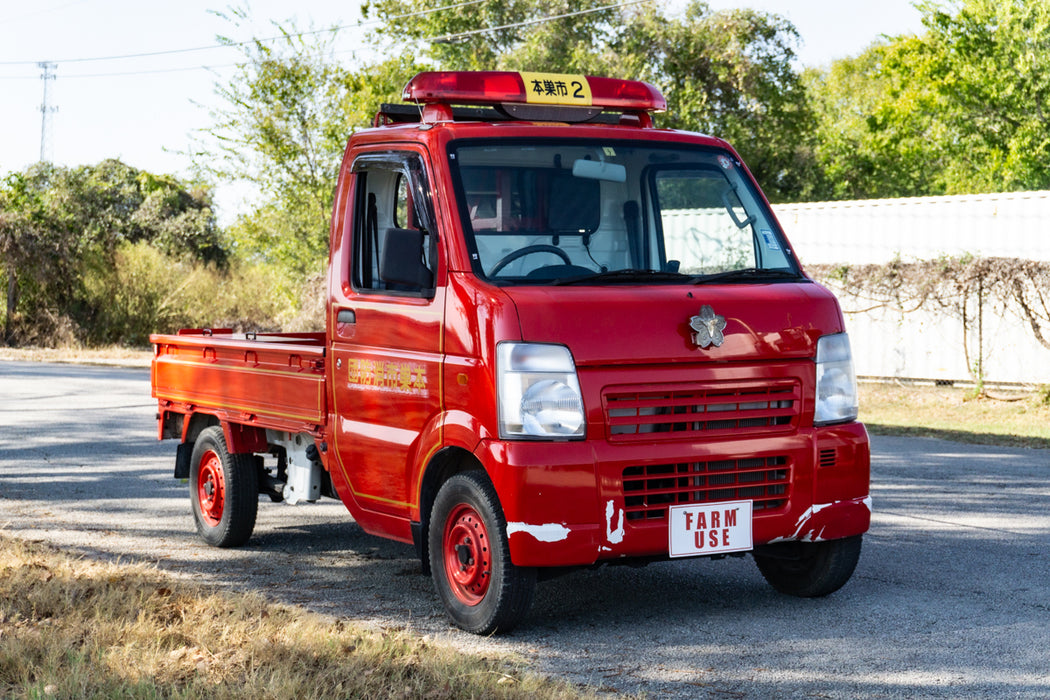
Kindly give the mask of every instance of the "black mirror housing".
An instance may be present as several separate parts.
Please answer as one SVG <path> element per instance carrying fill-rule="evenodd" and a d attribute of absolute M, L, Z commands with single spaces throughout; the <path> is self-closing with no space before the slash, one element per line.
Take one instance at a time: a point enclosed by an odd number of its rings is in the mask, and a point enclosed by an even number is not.
<path fill-rule="evenodd" d="M 412 289 L 407 291 L 424 291 L 432 288 L 434 283 L 433 274 L 423 261 L 424 245 L 425 239 L 423 231 L 414 229 L 388 228 L 385 233 L 381 256 L 379 273 L 384 282 L 395 285 L 404 285 Z"/>

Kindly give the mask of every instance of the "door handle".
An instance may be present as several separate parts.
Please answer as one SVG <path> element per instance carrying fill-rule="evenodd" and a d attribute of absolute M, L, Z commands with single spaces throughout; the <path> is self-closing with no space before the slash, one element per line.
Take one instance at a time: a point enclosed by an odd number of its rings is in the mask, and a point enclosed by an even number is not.
<path fill-rule="evenodd" d="M 354 310 L 346 309 L 338 310 L 337 319 L 337 323 L 348 324 L 356 324 L 356 314 Z"/>

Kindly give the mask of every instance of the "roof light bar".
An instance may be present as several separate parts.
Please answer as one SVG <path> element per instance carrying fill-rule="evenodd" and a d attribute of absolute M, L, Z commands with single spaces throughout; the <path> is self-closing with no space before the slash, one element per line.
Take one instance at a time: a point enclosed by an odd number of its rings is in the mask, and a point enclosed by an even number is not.
<path fill-rule="evenodd" d="M 494 71 L 462 72 L 421 72 L 411 79 L 403 91 L 402 100 L 422 104 L 438 104 L 489 105 L 511 103 L 568 106 L 598 107 L 629 112 L 661 112 L 666 110 L 666 100 L 657 88 L 645 82 L 569 74 Z"/>

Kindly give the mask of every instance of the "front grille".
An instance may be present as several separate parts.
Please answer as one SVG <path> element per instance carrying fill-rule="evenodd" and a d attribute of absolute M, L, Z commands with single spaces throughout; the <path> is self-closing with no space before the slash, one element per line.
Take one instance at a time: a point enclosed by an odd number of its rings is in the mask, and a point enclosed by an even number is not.
<path fill-rule="evenodd" d="M 775 382 L 722 385 L 665 387 L 612 387 L 602 394 L 609 440 L 615 442 L 645 440 L 733 437 L 790 430 L 797 420 L 801 404 L 800 387 L 796 379 Z"/>
<path fill-rule="evenodd" d="M 777 509 L 787 502 L 790 477 L 790 468 L 787 456 L 723 459 L 704 462 L 692 462 L 626 467 L 623 472 L 623 485 L 625 508 L 628 520 L 666 519 L 668 506 L 676 505 L 738 500 L 752 500 L 754 511 Z"/>

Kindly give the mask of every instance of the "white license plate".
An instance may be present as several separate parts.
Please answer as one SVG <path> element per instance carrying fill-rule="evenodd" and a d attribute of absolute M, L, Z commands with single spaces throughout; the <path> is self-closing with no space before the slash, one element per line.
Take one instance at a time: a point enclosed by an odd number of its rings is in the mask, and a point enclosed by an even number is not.
<path fill-rule="evenodd" d="M 693 505 L 670 506 L 669 511 L 669 552 L 671 557 L 678 557 L 719 554 L 747 551 L 753 549 L 752 519 L 753 501 L 734 501 Z"/>

